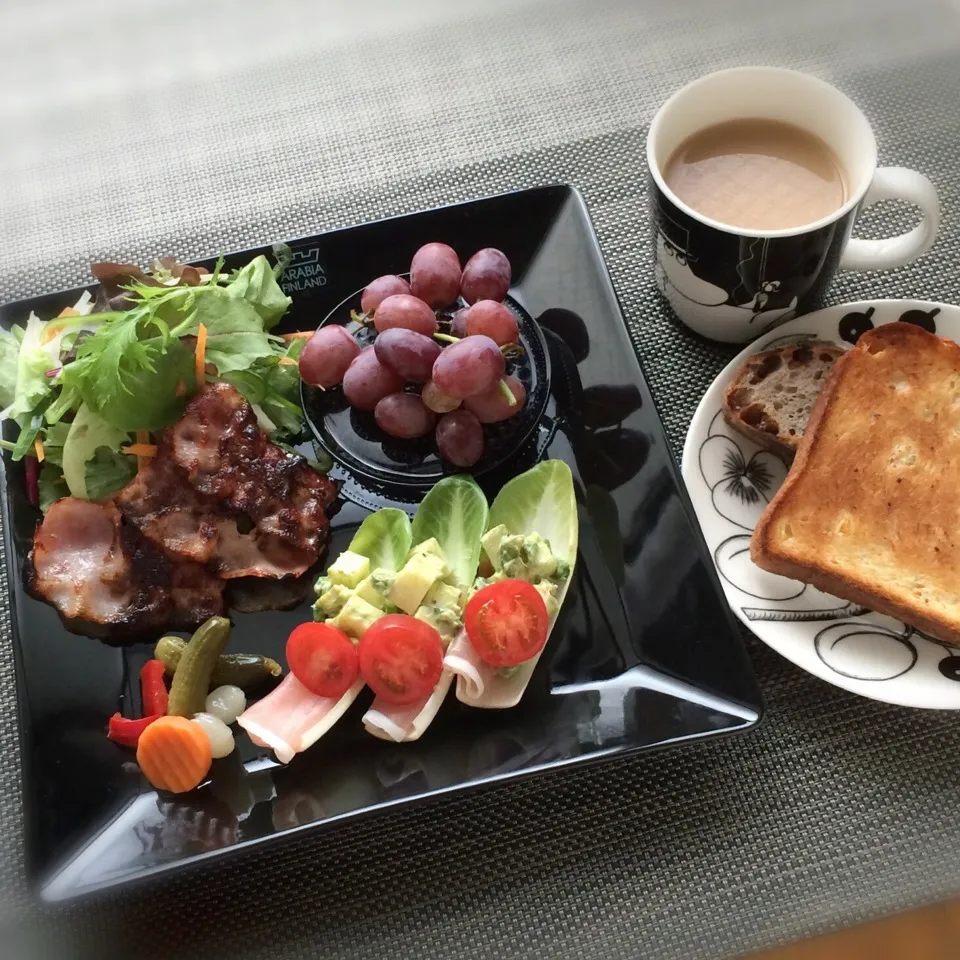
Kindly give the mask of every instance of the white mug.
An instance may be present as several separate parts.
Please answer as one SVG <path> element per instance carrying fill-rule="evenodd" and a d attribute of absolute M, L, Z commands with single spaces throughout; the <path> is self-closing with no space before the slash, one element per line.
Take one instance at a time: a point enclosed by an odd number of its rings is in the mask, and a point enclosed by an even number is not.
<path fill-rule="evenodd" d="M 749 67 L 724 70 L 698 79 L 669 97 L 654 117 L 647 138 L 651 214 L 656 236 L 656 280 L 678 318 L 704 337 L 727 342 L 746 342 L 793 316 L 818 308 L 836 269 L 887 269 L 907 264 L 922 255 L 933 243 L 939 226 L 939 203 L 934 185 L 922 174 L 902 167 L 878 167 L 875 134 L 860 109 L 836 88 L 813 76 L 781 68 Z M 663 170 L 672 154 L 687 137 L 710 125 L 740 118 L 764 118 L 788 122 L 818 136 L 832 148 L 847 177 L 847 200 L 830 215 L 801 227 L 776 230 L 751 230 L 724 224 L 697 212 L 678 198 L 664 181 Z M 920 208 L 922 221 L 907 233 L 878 241 L 850 237 L 859 210 L 888 198 L 906 200 Z"/>

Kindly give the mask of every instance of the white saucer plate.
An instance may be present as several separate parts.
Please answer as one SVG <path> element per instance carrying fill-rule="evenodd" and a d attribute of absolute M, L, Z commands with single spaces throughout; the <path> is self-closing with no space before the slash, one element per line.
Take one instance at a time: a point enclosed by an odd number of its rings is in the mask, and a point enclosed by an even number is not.
<path fill-rule="evenodd" d="M 723 393 L 739 367 L 750 354 L 781 344 L 812 338 L 850 346 L 868 329 L 895 321 L 914 322 L 937 334 L 960 341 L 960 306 L 912 300 L 875 300 L 830 307 L 792 320 L 760 337 L 732 361 L 715 380 L 699 404 L 690 426 L 683 451 L 682 474 L 730 607 L 759 639 L 801 668 L 841 688 L 877 700 L 918 708 L 960 709 L 960 650 L 928 637 L 908 625 L 820 592 L 811 586 L 765 572 L 753 564 L 748 553 L 751 534 L 764 509 L 786 476 L 788 466 L 776 455 L 763 449 L 728 426 L 722 415 Z"/>

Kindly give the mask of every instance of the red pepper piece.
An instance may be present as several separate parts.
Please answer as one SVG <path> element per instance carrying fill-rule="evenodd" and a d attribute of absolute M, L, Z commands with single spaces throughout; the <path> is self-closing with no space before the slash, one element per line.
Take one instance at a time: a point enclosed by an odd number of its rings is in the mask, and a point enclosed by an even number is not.
<path fill-rule="evenodd" d="M 165 670 L 163 662 L 153 658 L 145 663 L 140 673 L 143 708 L 144 713 L 149 716 L 157 714 L 163 715 L 167 713 L 169 696 L 164 679 Z"/>
<path fill-rule="evenodd" d="M 125 718 L 118 712 L 111 716 L 108 727 L 108 738 L 121 745 L 132 747 L 136 747 L 140 736 L 144 729 L 165 714 L 156 714 L 135 720 Z"/>

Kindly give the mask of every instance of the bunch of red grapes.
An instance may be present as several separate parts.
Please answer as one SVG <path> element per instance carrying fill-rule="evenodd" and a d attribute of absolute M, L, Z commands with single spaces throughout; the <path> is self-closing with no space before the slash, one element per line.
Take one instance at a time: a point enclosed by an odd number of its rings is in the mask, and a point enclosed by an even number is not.
<path fill-rule="evenodd" d="M 320 328 L 303 347 L 299 360 L 299 374 L 305 382 L 325 389 L 342 383 L 345 399 L 354 408 L 373 412 L 378 428 L 392 437 L 414 439 L 434 432 L 440 457 L 458 467 L 470 467 L 481 458 L 484 448 L 483 424 L 501 422 L 523 410 L 527 391 L 518 379 L 506 373 L 505 352 L 518 342 L 518 322 L 503 302 L 511 284 L 511 266 L 505 254 L 491 247 L 477 251 L 462 268 L 456 252 L 449 245 L 433 242 L 420 247 L 412 258 L 409 281 L 393 274 L 374 279 L 362 292 L 361 307 L 365 319 L 372 318 L 377 334 L 374 343 L 362 349 L 345 327 L 333 323 Z M 449 333 L 442 332 L 438 314 L 461 299 L 467 304 L 449 319 Z M 407 385 L 416 385 L 420 392 L 411 392 Z"/>

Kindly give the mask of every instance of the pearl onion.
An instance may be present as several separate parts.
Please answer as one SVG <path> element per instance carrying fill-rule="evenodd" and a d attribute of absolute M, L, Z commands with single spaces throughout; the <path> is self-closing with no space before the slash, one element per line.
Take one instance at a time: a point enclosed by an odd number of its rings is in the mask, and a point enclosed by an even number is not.
<path fill-rule="evenodd" d="M 246 698 L 240 687 L 232 685 L 223 685 L 210 692 L 207 696 L 205 702 L 205 712 L 215 716 L 227 725 L 233 724 L 244 711 L 246 706 Z"/>
<path fill-rule="evenodd" d="M 217 759 L 225 757 L 233 752 L 235 745 L 234 737 L 229 727 L 217 717 L 208 713 L 197 713 L 192 720 L 199 725 L 206 735 L 210 743 L 212 758 Z"/>

